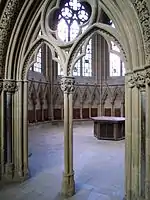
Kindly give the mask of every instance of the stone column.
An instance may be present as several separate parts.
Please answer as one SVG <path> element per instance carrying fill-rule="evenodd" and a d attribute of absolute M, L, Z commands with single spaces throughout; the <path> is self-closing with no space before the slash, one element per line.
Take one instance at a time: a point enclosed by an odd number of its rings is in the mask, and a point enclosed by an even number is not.
<path fill-rule="evenodd" d="M 13 153 L 13 141 L 14 137 L 13 132 L 13 97 L 18 88 L 17 89 L 16 81 L 10 80 L 4 80 L 3 86 L 4 94 L 4 115 L 5 120 L 4 123 L 4 133 L 3 137 L 4 137 L 3 143 L 4 141 L 4 146 L 3 146 L 5 150 L 4 155 L 4 178 L 3 176 L 4 181 L 10 181 L 13 179 L 14 173 Z"/>
<path fill-rule="evenodd" d="M 3 81 L 3 90 L 1 93 L 1 104 L 0 109 L 2 118 L 0 118 L 0 149 L 1 147 L 0 154 L 0 164 L 1 162 L 0 171 L 0 177 L 3 182 L 11 182 L 22 181 L 28 178 L 28 123 L 27 118 L 28 104 L 28 100 L 27 89 L 28 91 L 27 81 L 4 80 Z"/>
<path fill-rule="evenodd" d="M 89 118 L 91 118 L 92 110 L 92 106 L 90 102 L 88 108 L 89 106 Z"/>
<path fill-rule="evenodd" d="M 82 116 L 83 110 L 83 104 L 84 103 L 80 102 L 80 119 L 83 119 L 83 114 Z"/>
<path fill-rule="evenodd" d="M 131 200 L 131 190 L 132 178 L 131 180 L 132 170 L 131 166 L 132 158 L 132 111 L 131 113 L 132 107 L 132 89 L 128 84 L 128 78 L 126 75 L 125 80 L 125 113 L 126 117 L 125 124 L 125 192 L 126 200 Z"/>
<path fill-rule="evenodd" d="M 124 117 L 124 112 L 125 104 L 124 99 L 121 103 L 121 117 Z"/>
<path fill-rule="evenodd" d="M 61 119 L 63 122 L 64 116 L 64 109 L 62 104 L 61 109 Z"/>
<path fill-rule="evenodd" d="M 140 196 L 145 197 L 145 185 L 146 181 L 145 177 L 146 167 L 146 158 L 145 154 L 146 148 L 146 132 L 145 128 L 146 122 L 146 95 L 145 88 L 140 91 L 140 99 L 141 109 L 140 107 L 141 118 L 140 116 L 141 122 L 138 124 L 140 125 L 141 133 L 139 136 L 140 142 L 139 149 L 140 147 L 139 156 L 140 172 Z"/>
<path fill-rule="evenodd" d="M 140 143 L 140 137 L 141 133 L 139 127 L 140 129 L 140 124 L 141 122 L 139 108 L 141 106 L 140 103 L 139 95 L 139 90 L 137 87 L 133 87 L 135 88 L 132 88 L 132 108 L 130 112 L 132 113 L 132 196 L 131 194 L 132 199 L 136 199 L 139 197 L 139 193 L 140 189 L 139 187 L 140 173 L 139 175 L 140 169 L 140 165 L 139 161 L 140 149 L 139 147 Z"/>
<path fill-rule="evenodd" d="M 115 116 L 115 111 L 114 104 L 114 100 L 112 100 L 111 103 L 111 116 Z"/>
<path fill-rule="evenodd" d="M 97 115 L 100 116 L 101 116 L 101 104 L 99 102 L 97 105 Z"/>
<path fill-rule="evenodd" d="M 101 116 L 104 116 L 105 114 L 105 100 L 104 103 L 103 101 L 101 105 L 100 103 L 101 109 Z"/>
<path fill-rule="evenodd" d="M 44 98 L 42 98 L 40 99 L 41 113 L 41 121 L 44 121 Z"/>
<path fill-rule="evenodd" d="M 145 164 L 143 165 L 142 157 L 143 133 L 142 127 L 143 121 L 141 112 L 143 109 L 143 100 L 142 93 L 141 93 L 145 87 L 145 82 L 144 71 L 140 70 L 133 73 L 128 80 L 128 86 L 130 87 L 126 87 L 125 96 L 126 107 L 125 105 L 126 113 L 126 149 L 125 147 L 126 155 L 126 192 L 127 200 L 131 200 L 134 199 L 138 200 L 145 199 L 142 193 L 143 187 L 144 184 L 145 186 L 145 180 L 143 179 L 143 175 L 146 176 L 142 173 L 145 171 Z"/>
<path fill-rule="evenodd" d="M 145 130 L 146 134 L 146 147 L 145 152 L 146 156 L 145 154 L 146 160 L 146 169 L 145 180 L 146 178 L 145 183 L 145 199 L 148 200 L 150 199 L 150 65 L 146 71 L 146 124 L 145 122 L 146 126 L 146 132 Z"/>
<path fill-rule="evenodd" d="M 4 98 L 3 85 L 3 81 L 1 78 L 0 83 L 0 181 L 4 174 L 4 122 L 5 118 L 4 113 L 5 115 L 4 110 Z"/>
<path fill-rule="evenodd" d="M 29 174 L 28 167 L 28 122 L 27 124 L 28 119 L 27 115 L 28 107 L 28 81 L 24 81 L 20 80 L 22 81 L 17 81 L 18 90 L 14 95 L 13 102 L 13 129 L 12 127 L 13 133 L 13 137 L 14 135 L 13 142 L 13 154 L 14 172 L 14 181 L 22 181 L 28 178 Z"/>
<path fill-rule="evenodd" d="M 73 162 L 73 120 L 73 100 L 74 82 L 75 82 L 73 77 L 62 77 L 61 82 L 61 87 L 64 93 L 64 169 L 62 187 L 62 195 L 66 197 L 69 197 L 74 195 L 75 193 L 75 183 L 74 179 Z"/>
<path fill-rule="evenodd" d="M 3 80 L 3 89 L 0 96 L 1 97 L 0 108 L 1 115 L 0 122 L 0 177 L 3 182 L 7 182 L 20 181 L 27 177 L 28 173 L 28 145 L 27 132 L 28 130 L 27 111 L 28 100 L 27 95 L 27 82 L 11 80 Z M 0 86 L 1 89 L 1 83 Z"/>

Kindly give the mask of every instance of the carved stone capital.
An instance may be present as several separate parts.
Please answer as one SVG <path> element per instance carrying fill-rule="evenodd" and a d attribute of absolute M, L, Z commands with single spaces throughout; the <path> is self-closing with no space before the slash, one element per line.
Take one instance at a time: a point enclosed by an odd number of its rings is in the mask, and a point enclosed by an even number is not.
<path fill-rule="evenodd" d="M 139 89 L 145 88 L 146 80 L 145 76 L 145 72 L 143 73 L 144 72 L 140 73 L 136 73 L 134 76 L 135 82 L 136 87 Z"/>
<path fill-rule="evenodd" d="M 3 90 L 7 92 L 12 93 L 16 92 L 18 89 L 18 85 L 17 87 L 16 81 L 12 80 L 4 80 L 3 85 Z"/>
<path fill-rule="evenodd" d="M 135 82 L 134 77 L 135 76 L 131 75 L 127 82 L 129 87 L 131 88 L 135 87 Z"/>
<path fill-rule="evenodd" d="M 145 72 L 137 72 L 132 75 L 131 76 L 128 81 L 128 84 L 130 88 L 137 87 L 139 89 L 145 89 L 146 83 L 146 79 Z"/>
<path fill-rule="evenodd" d="M 61 82 L 61 88 L 64 93 L 70 93 L 74 92 L 75 88 L 74 86 L 75 82 L 75 81 L 74 77 L 62 77 Z"/>
<path fill-rule="evenodd" d="M 149 86 L 150 84 L 150 69 L 147 69 L 146 72 L 146 76 L 145 74 L 146 80 L 146 82 Z"/>

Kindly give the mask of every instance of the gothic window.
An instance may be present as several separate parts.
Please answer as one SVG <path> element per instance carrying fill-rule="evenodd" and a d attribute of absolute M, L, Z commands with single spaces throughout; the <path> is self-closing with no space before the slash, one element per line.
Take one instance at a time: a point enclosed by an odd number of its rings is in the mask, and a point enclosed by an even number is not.
<path fill-rule="evenodd" d="M 30 69 L 32 71 L 38 72 L 41 73 L 42 71 L 42 50 L 40 47 L 39 49 L 36 56 L 36 61 Z M 38 36 L 41 36 L 42 32 L 41 33 L 41 29 L 38 34 Z"/>
<path fill-rule="evenodd" d="M 114 43 L 116 42 L 111 41 L 110 44 L 110 52 L 109 56 L 110 60 L 109 65 L 110 63 L 110 76 L 124 76 L 125 74 L 125 68 L 124 63 L 121 59 L 121 53 L 119 47 Z M 110 25 L 114 28 L 115 28 L 115 26 L 112 21 L 111 19 L 110 21 Z"/>
<path fill-rule="evenodd" d="M 71 0 L 66 2 L 63 8 L 62 8 L 58 18 L 58 24 L 57 26 L 58 36 L 62 41 L 67 42 L 71 41 L 77 37 L 79 33 L 79 31 L 83 32 L 86 28 L 87 27 L 83 25 L 88 21 L 89 17 L 89 15 L 84 6 L 76 0 Z M 86 51 L 86 55 L 82 58 L 75 64 L 73 72 L 73 76 L 92 76 L 92 61 L 91 63 L 92 57 L 92 42 L 90 39 L 88 45 L 87 43 Z M 58 64 L 58 75 L 63 75 L 63 71 L 60 66 L 60 64 Z M 82 48 L 78 54 L 79 55 L 82 53 L 83 49 Z M 80 27 L 82 24 L 82 28 Z"/>
<path fill-rule="evenodd" d="M 121 59 L 121 55 L 120 50 L 115 43 L 111 41 L 110 46 L 110 55 L 109 53 L 110 61 L 110 76 L 124 76 L 125 74 L 125 70 L 124 63 Z"/>
<path fill-rule="evenodd" d="M 86 55 L 83 57 L 82 62 L 82 66 L 81 64 L 82 68 L 82 75 L 85 76 L 92 76 L 92 61 L 91 63 L 92 59 L 92 54 L 91 50 L 92 52 L 91 46 L 92 48 L 92 40 L 90 40 L 87 46 L 86 51 Z"/>
<path fill-rule="evenodd" d="M 120 63 L 122 64 L 122 76 L 125 76 L 125 67 L 124 62 Z"/>
<path fill-rule="evenodd" d="M 63 76 L 63 70 L 58 62 L 58 69 L 57 67 L 58 71 L 57 72 L 59 76 Z"/>
<path fill-rule="evenodd" d="M 115 54 L 110 52 L 110 76 L 120 76 L 120 71 L 121 73 L 120 66 L 120 57 L 119 56 Z"/>
<path fill-rule="evenodd" d="M 42 56 L 42 54 L 41 47 L 38 51 L 36 58 L 36 62 L 35 62 L 33 67 L 33 71 L 41 73 L 42 71 L 42 66 L 41 62 L 42 58 L 41 60 Z"/>

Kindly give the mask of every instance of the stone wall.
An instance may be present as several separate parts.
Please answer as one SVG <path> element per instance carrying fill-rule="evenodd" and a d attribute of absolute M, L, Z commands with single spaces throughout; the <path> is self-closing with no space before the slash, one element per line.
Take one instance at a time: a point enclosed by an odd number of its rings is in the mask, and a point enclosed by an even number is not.
<path fill-rule="evenodd" d="M 100 115 L 113 116 L 124 116 L 124 85 L 122 82 L 114 84 L 114 80 L 109 80 L 108 82 L 100 84 L 76 83 L 75 87 L 75 91 L 73 97 L 73 118 L 76 119 L 89 119 L 87 118 Z M 29 90 L 28 95 L 28 118 L 30 123 L 42 121 L 53 120 L 63 120 L 63 93 L 60 86 L 60 81 L 52 85 L 44 80 L 40 79 L 41 81 L 33 79 L 29 81 L 28 86 Z"/>

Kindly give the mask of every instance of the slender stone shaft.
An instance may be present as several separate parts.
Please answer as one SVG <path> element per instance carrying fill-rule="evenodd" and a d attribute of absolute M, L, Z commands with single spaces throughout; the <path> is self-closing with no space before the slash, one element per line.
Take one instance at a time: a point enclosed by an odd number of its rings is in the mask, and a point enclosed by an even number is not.
<path fill-rule="evenodd" d="M 74 78 L 72 77 L 63 77 L 61 81 L 61 87 L 64 93 L 64 171 L 63 176 L 62 191 L 62 195 L 66 197 L 69 197 L 74 195 L 75 191 L 74 172 L 73 169 L 73 126 L 72 128 L 73 120 L 73 104 L 72 97 L 74 89 Z"/>

